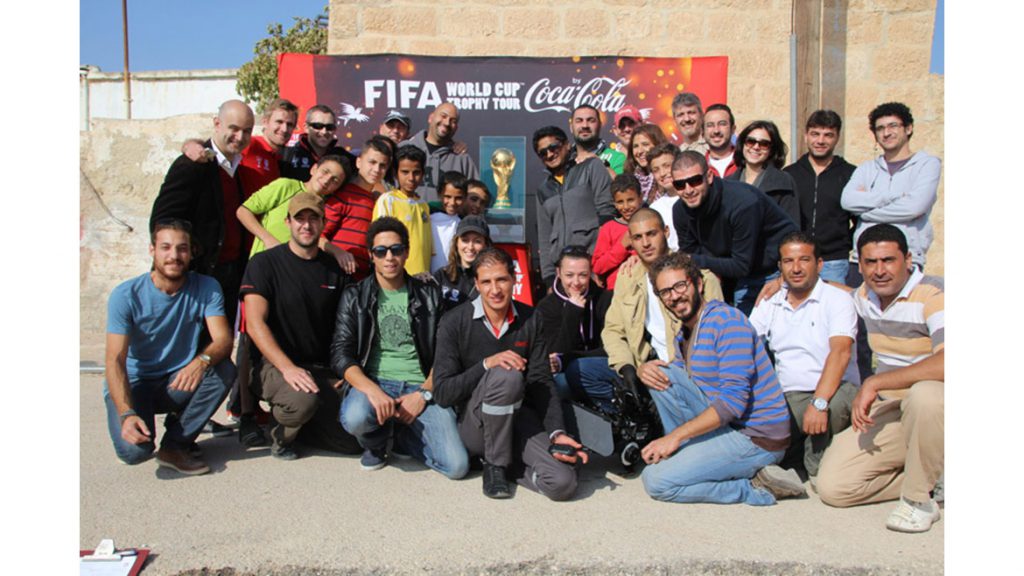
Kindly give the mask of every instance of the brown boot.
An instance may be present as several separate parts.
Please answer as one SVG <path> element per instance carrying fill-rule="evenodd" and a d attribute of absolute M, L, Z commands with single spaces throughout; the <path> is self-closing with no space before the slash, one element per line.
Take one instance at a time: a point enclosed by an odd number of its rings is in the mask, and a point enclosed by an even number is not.
<path fill-rule="evenodd" d="M 183 450 L 165 447 L 161 447 L 156 453 L 156 459 L 159 466 L 170 468 L 175 470 L 180 473 L 188 475 L 200 475 L 210 472 L 208 465 L 200 459 L 190 456 L 188 452 Z"/>

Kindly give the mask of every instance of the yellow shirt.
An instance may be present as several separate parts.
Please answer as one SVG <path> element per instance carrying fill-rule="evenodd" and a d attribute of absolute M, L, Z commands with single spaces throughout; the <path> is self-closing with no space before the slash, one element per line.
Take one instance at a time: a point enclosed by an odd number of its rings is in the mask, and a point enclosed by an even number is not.
<path fill-rule="evenodd" d="M 396 218 L 405 225 L 409 233 L 409 254 L 405 264 L 405 270 L 411 275 L 429 271 L 430 262 L 432 251 L 432 237 L 429 208 L 427 202 L 421 198 L 412 199 L 400 190 L 396 189 L 383 194 L 376 200 L 371 219 L 375 220 L 383 216 L 390 216 Z"/>

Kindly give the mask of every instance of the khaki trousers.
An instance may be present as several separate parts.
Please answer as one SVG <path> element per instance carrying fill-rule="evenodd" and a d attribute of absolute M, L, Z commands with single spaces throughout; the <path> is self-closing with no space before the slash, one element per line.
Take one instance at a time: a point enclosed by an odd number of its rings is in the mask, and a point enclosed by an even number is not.
<path fill-rule="evenodd" d="M 931 491 L 944 469 L 944 381 L 920 381 L 907 390 L 883 391 L 883 398 L 875 401 L 870 414 L 875 423 L 864 433 L 859 433 L 851 427 L 836 436 L 822 458 L 816 489 L 822 501 L 832 506 L 841 507 L 892 500 L 901 497 L 918 502 L 927 502 Z"/>

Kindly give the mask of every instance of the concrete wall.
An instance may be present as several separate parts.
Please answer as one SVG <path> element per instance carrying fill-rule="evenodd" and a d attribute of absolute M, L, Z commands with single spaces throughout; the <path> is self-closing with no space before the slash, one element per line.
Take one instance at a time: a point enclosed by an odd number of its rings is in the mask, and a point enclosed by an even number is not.
<path fill-rule="evenodd" d="M 220 102 L 234 98 L 240 98 L 235 89 L 237 69 L 217 69 L 213 70 L 133 72 L 131 78 L 132 119 L 155 119 L 184 114 L 215 113 Z M 80 87 L 82 130 L 88 129 L 88 120 L 95 118 L 126 119 L 126 113 L 123 74 L 119 72 L 105 73 L 91 67 L 83 67 L 80 72 Z"/>

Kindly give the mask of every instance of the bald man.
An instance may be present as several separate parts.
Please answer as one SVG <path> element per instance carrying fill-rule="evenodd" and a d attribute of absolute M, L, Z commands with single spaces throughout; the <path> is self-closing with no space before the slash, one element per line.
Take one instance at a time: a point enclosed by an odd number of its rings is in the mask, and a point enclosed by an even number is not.
<path fill-rule="evenodd" d="M 221 105 L 213 121 L 214 135 L 203 144 L 216 155 L 212 162 L 195 163 L 182 154 L 172 163 L 153 205 L 149 225 L 150 233 L 158 223 L 172 218 L 190 222 L 195 254 L 189 269 L 214 277 L 219 283 L 226 303 L 225 310 L 230 326 L 234 324 L 238 291 L 247 256 L 248 235 L 234 215 L 244 199 L 239 171 L 243 151 L 250 144 L 255 118 L 251 108 L 240 100 L 228 100 Z"/>
<path fill-rule="evenodd" d="M 453 148 L 455 136 L 457 132 L 460 118 L 458 109 L 451 103 L 447 102 L 439 105 L 428 115 L 427 128 L 418 132 L 408 140 L 402 142 L 401 145 L 411 144 L 424 151 L 427 156 L 423 181 L 417 190 L 417 194 L 428 201 L 440 200 L 436 187 L 442 172 L 456 171 L 471 179 L 479 179 L 478 168 L 468 153 L 456 153 Z"/>

